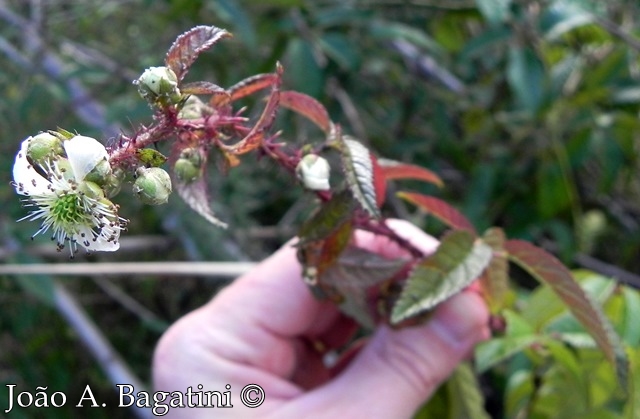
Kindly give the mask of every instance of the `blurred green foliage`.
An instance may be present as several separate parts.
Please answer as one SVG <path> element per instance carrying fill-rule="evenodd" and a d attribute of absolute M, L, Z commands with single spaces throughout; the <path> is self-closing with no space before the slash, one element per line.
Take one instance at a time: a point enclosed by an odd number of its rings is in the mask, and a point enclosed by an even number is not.
<path fill-rule="evenodd" d="M 284 86 L 310 94 L 320 100 L 346 131 L 367 143 L 381 156 L 425 166 L 439 173 L 447 183 L 443 191 L 430 190 L 458 206 L 480 230 L 497 224 L 510 236 L 551 243 L 567 264 L 578 253 L 587 254 L 631 272 L 640 272 L 640 72 L 639 3 L 633 0 L 599 2 L 592 0 L 460 0 L 403 2 L 391 0 L 265 0 L 258 2 L 235 0 L 106 0 L 26 2 L 14 0 L 0 2 L 0 92 L 0 145 L 2 258 L 6 262 L 52 261 L 61 257 L 42 252 L 27 239 L 36 229 L 34 224 L 14 222 L 25 213 L 9 184 L 14 155 L 23 137 L 58 126 L 109 141 L 104 128 L 111 124 L 131 133 L 152 114 L 130 82 L 147 67 L 161 64 L 166 50 L 176 36 L 198 23 L 224 27 L 236 35 L 201 56 L 188 77 L 228 86 L 248 76 L 273 70 L 278 60 L 285 66 Z M 175 198 L 167 206 L 151 209 L 121 198 L 121 215 L 132 219 L 127 236 L 158 233 L 172 240 L 163 260 L 260 259 L 295 232 L 288 228 L 309 213 L 310 201 L 291 186 L 292 182 L 263 160 L 254 165 L 252 161 L 223 175 L 211 166 L 213 208 L 232 228 L 222 232 L 196 218 Z M 0 384 L 17 382 L 28 388 L 44 384 L 69 394 L 81 392 L 87 381 L 109 396 L 109 385 L 64 323 L 31 292 L 26 293 L 9 277 L 0 277 Z M 544 371 L 547 398 L 558 397 L 553 386 L 580 384 L 608 413 L 624 411 L 618 394 L 603 393 L 597 382 L 579 371 L 568 376 L 561 370 L 588 359 L 600 375 L 599 361 L 579 350 L 569 353 L 559 346 L 546 357 L 522 355 L 492 377 L 507 394 L 493 409 L 513 418 L 520 414 L 526 386 L 534 386 L 550 355 L 561 365 Z M 150 357 L 159 332 L 120 307 L 89 280 L 64 280 L 138 375 L 148 381 Z M 198 279 L 124 279 L 116 282 L 161 319 L 170 322 L 207 299 L 217 285 Z M 320 132 L 284 111 L 279 119 L 285 141 L 311 142 Z M 104 106 L 104 124 L 97 125 L 77 116 L 83 100 L 73 95 L 70 80 L 83 85 L 89 99 Z M 607 307 L 637 357 L 638 327 L 621 318 L 619 295 Z M 156 260 L 157 252 L 145 250 L 107 255 L 91 255 L 87 260 Z M 439 226 L 393 199 L 388 209 L 428 229 Z M 27 32 L 7 18 L 6 10 L 25 20 L 43 43 L 34 49 Z M 62 72 L 55 78 L 40 70 L 46 53 L 59 57 Z M 526 313 L 508 317 L 507 338 L 527 321 Z M 528 408 L 539 417 L 557 417 L 539 400 Z M 91 412 L 93 417 L 128 417 L 125 411 Z M 533 303 L 539 297 L 523 292 L 518 301 Z M 637 308 L 637 295 L 625 288 L 623 294 Z M 50 417 L 73 417 L 73 413 L 58 410 Z M 433 186 L 413 185 L 417 191 Z"/>

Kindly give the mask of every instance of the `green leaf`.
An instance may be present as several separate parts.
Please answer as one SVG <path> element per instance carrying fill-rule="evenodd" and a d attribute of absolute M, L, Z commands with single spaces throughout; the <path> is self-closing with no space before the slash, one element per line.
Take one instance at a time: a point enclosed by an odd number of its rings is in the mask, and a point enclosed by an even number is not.
<path fill-rule="evenodd" d="M 193 63 L 202 52 L 208 49 L 220 40 L 231 36 L 231 34 L 225 30 L 212 26 L 196 26 L 178 37 L 169 49 L 166 56 L 165 61 L 166 65 L 175 73 L 180 82 L 187 73 Z"/>
<path fill-rule="evenodd" d="M 321 205 L 318 211 L 302 225 L 299 231 L 299 235 L 301 242 L 314 241 L 324 239 L 333 233 L 343 224 L 352 218 L 352 212 L 355 206 L 355 202 L 349 191 L 343 191 L 334 195 L 331 200 Z"/>
<path fill-rule="evenodd" d="M 628 345 L 634 347 L 638 347 L 640 343 L 640 327 L 638 327 L 638 319 L 640 319 L 640 293 L 637 291 L 623 286 L 622 291 L 624 302 L 624 317 L 622 324 L 623 331 L 622 332 L 624 338 Z M 640 386 L 638 390 L 640 391 Z"/>
<path fill-rule="evenodd" d="M 511 0 L 476 0 L 476 4 L 483 17 L 492 25 L 498 25 L 506 21 L 510 14 Z"/>
<path fill-rule="evenodd" d="M 631 364 L 629 386 L 629 398 L 625 404 L 624 415 L 624 419 L 635 419 L 640 417 L 640 348 L 630 348 L 629 351 Z"/>
<path fill-rule="evenodd" d="M 534 374 L 528 370 L 521 369 L 514 372 L 507 378 L 506 395 L 504 404 L 506 413 L 504 417 L 509 418 L 522 418 L 526 417 L 531 408 L 529 407 L 536 390 L 536 386 Z"/>
<path fill-rule="evenodd" d="M 535 113 L 539 108 L 543 100 L 545 69 L 539 58 L 531 48 L 516 46 L 512 46 L 509 50 L 507 70 L 507 79 L 514 94 L 519 107 L 531 113 Z"/>
<path fill-rule="evenodd" d="M 360 58 L 358 55 L 358 51 L 344 34 L 336 32 L 330 32 L 322 35 L 319 39 L 319 44 L 326 54 L 332 59 L 341 67 L 346 71 L 355 71 L 360 63 Z"/>
<path fill-rule="evenodd" d="M 586 293 L 575 280 L 568 269 L 552 255 L 528 242 L 519 240 L 509 240 L 504 244 L 510 259 L 517 264 L 542 283 L 547 283 L 564 302 L 576 318 L 594 338 L 598 345 L 615 368 L 620 384 L 625 388 L 628 369 L 628 360 L 621 342 L 609 321 L 598 305 L 594 304 Z"/>
<path fill-rule="evenodd" d="M 513 311 L 506 310 L 504 314 L 507 326 L 506 332 L 504 337 L 494 338 L 488 341 L 480 343 L 476 348 L 475 355 L 476 369 L 479 373 L 483 373 L 497 364 L 524 350 L 540 340 L 534 329 L 526 321 L 526 320 Z"/>
<path fill-rule="evenodd" d="M 370 151 L 358 141 L 351 137 L 338 135 L 336 138 L 341 157 L 343 169 L 348 187 L 354 197 L 365 211 L 372 217 L 377 219 L 381 218 L 381 214 L 377 204 L 377 198 L 374 175 L 374 163 Z"/>
<path fill-rule="evenodd" d="M 484 398 L 478 380 L 469 364 L 470 363 L 462 363 L 456 369 L 450 378 L 447 382 L 447 387 L 452 404 L 450 404 L 451 410 L 448 417 L 451 419 L 490 419 L 489 415 L 484 408 Z"/>
<path fill-rule="evenodd" d="M 249 49 L 255 50 L 258 44 L 255 30 L 250 18 L 238 1 L 234 0 L 215 0 L 212 2 L 207 2 L 213 12 L 217 14 L 221 20 L 230 25 L 232 25 L 232 30 L 237 33 L 239 37 Z"/>
<path fill-rule="evenodd" d="M 168 158 L 158 151 L 154 149 L 148 148 L 136 150 L 136 156 L 141 163 L 148 167 L 158 167 L 165 163 Z"/>
<path fill-rule="evenodd" d="M 416 193 L 408 192 L 398 192 L 397 196 L 415 205 L 431 214 L 450 227 L 455 229 L 468 231 L 475 235 L 476 235 L 476 230 L 469 220 L 459 211 L 441 199 Z"/>
<path fill-rule="evenodd" d="M 25 275 L 17 274 L 12 279 L 28 294 L 36 298 L 42 302 L 50 306 L 55 306 L 55 290 L 54 281 L 52 277 L 48 275 Z M 28 255 L 19 254 L 15 258 L 17 263 L 27 264 L 36 263 L 40 261 Z"/>
<path fill-rule="evenodd" d="M 474 281 L 487 266 L 492 256 L 492 251 L 490 247 L 479 240 L 474 240 L 474 235 L 467 231 L 457 230 L 444 237 L 436 252 L 419 263 L 410 275 L 398 300 L 394 305 L 391 318 L 391 323 L 397 323 L 414 315 L 429 309 L 459 292 Z"/>
<path fill-rule="evenodd" d="M 484 233 L 483 240 L 493 249 L 493 256 L 484 274 L 480 280 L 482 291 L 491 313 L 496 314 L 500 312 L 504 307 L 506 298 L 509 288 L 508 261 L 504 249 L 505 235 L 501 228 L 491 228 Z"/>
<path fill-rule="evenodd" d="M 17 275 L 14 279 L 17 284 L 28 294 L 34 297 L 50 306 L 55 306 L 55 293 L 53 279 L 47 275 Z"/>
<path fill-rule="evenodd" d="M 537 198 L 536 200 L 539 213 L 545 218 L 549 218 L 570 207 L 571 203 L 571 196 L 570 187 L 565 180 L 566 176 L 563 172 L 562 167 L 556 162 L 543 162 L 538 166 L 537 177 Z"/>
<path fill-rule="evenodd" d="M 294 90 L 299 91 L 313 97 L 318 97 L 322 94 L 324 83 L 324 75 L 321 68 L 319 67 L 313 54 L 315 46 L 309 42 L 296 37 L 290 40 L 287 48 L 285 61 L 287 69 L 287 84 Z"/>
<path fill-rule="evenodd" d="M 369 29 L 373 38 L 378 38 L 384 41 L 401 39 L 432 52 L 442 52 L 442 47 L 423 30 L 405 24 L 380 20 L 375 20 L 370 25 Z"/>
<path fill-rule="evenodd" d="M 547 25 L 543 28 L 545 40 L 552 41 L 556 40 L 565 34 L 579 27 L 593 23 L 595 19 L 594 15 L 588 12 L 576 2 L 570 1 L 555 1 L 552 8 L 551 6 L 541 20 Z"/>

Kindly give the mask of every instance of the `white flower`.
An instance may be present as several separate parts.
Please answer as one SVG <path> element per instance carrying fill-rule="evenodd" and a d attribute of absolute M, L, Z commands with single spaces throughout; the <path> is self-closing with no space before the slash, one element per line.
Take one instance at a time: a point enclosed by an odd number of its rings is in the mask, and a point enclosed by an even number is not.
<path fill-rule="evenodd" d="M 108 159 L 107 151 L 101 143 L 90 137 L 76 136 L 63 142 L 66 157 L 54 156 L 40 165 L 32 165 L 27 158 L 27 147 L 33 136 L 24 140 L 16 157 L 13 169 L 13 184 L 18 194 L 25 195 L 26 206 L 34 208 L 29 214 L 19 220 L 41 220 L 42 224 L 39 229 L 32 237 L 51 230 L 59 251 L 69 242 L 71 257 L 77 251 L 78 243 L 90 251 L 114 251 L 118 249 L 120 232 L 126 225 L 126 220 L 118 216 L 116 206 L 104 197 L 104 191 L 96 184 L 85 180 L 86 176 L 100 163 Z"/>

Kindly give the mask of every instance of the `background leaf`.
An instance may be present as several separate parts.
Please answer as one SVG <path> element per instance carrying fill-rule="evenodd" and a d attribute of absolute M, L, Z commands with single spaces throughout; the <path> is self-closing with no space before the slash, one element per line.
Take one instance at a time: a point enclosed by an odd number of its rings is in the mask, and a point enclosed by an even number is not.
<path fill-rule="evenodd" d="M 453 374 L 447 383 L 447 387 L 449 392 L 451 402 L 451 411 L 448 418 L 455 419 L 489 419 L 491 418 L 484 408 L 484 397 L 480 384 L 469 363 L 462 363 L 454 370 Z"/>
<path fill-rule="evenodd" d="M 462 230 L 456 230 L 445 236 L 434 254 L 428 257 L 416 266 L 407 279 L 402 292 L 393 308 L 391 319 L 392 323 L 397 323 L 414 315 L 432 308 L 460 291 L 477 279 L 488 264 L 492 256 L 491 248 L 482 242 L 476 240 L 470 232 Z"/>
<path fill-rule="evenodd" d="M 536 279 L 549 285 L 565 303 L 577 319 L 594 338 L 610 362 L 614 365 L 621 385 L 625 386 L 629 365 L 624 348 L 613 328 L 599 306 L 591 302 L 588 296 L 575 280 L 567 268 L 552 255 L 528 242 L 517 240 L 509 240 L 504 244 L 510 259 L 524 269 Z"/>
<path fill-rule="evenodd" d="M 544 68 L 540 59 L 531 48 L 513 45 L 509 50 L 507 72 L 507 79 L 513 91 L 519 107 L 529 112 L 533 113 L 537 111 L 542 102 L 544 90 Z"/>

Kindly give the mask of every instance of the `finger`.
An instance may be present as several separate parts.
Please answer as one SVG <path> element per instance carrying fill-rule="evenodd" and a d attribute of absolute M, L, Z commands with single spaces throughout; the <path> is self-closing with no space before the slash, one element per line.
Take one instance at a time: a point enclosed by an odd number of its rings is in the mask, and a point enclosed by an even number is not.
<path fill-rule="evenodd" d="M 326 410 L 335 408 L 335 414 L 344 417 L 410 417 L 415 411 L 451 373 L 458 364 L 469 355 L 476 343 L 488 337 L 488 311 L 480 296 L 473 292 L 462 292 L 439 306 L 428 325 L 397 330 L 392 330 L 386 327 L 380 328 L 372 338 L 340 376 L 315 392 L 308 393 L 298 402 L 311 404 L 310 409 L 322 407 L 329 418 L 332 412 Z M 349 398 L 344 404 L 336 402 L 343 399 L 345 389 L 349 390 Z M 391 390 L 394 397 L 388 397 Z"/>
<path fill-rule="evenodd" d="M 405 220 L 393 219 L 387 219 L 386 223 L 398 236 L 408 242 L 426 255 L 433 253 L 439 244 L 438 240 L 424 233 L 421 229 Z M 362 231 L 357 231 L 355 237 L 355 244 L 358 246 L 388 258 L 408 257 L 408 251 L 403 248 L 390 238 L 381 236 L 377 236 L 370 232 Z"/>

